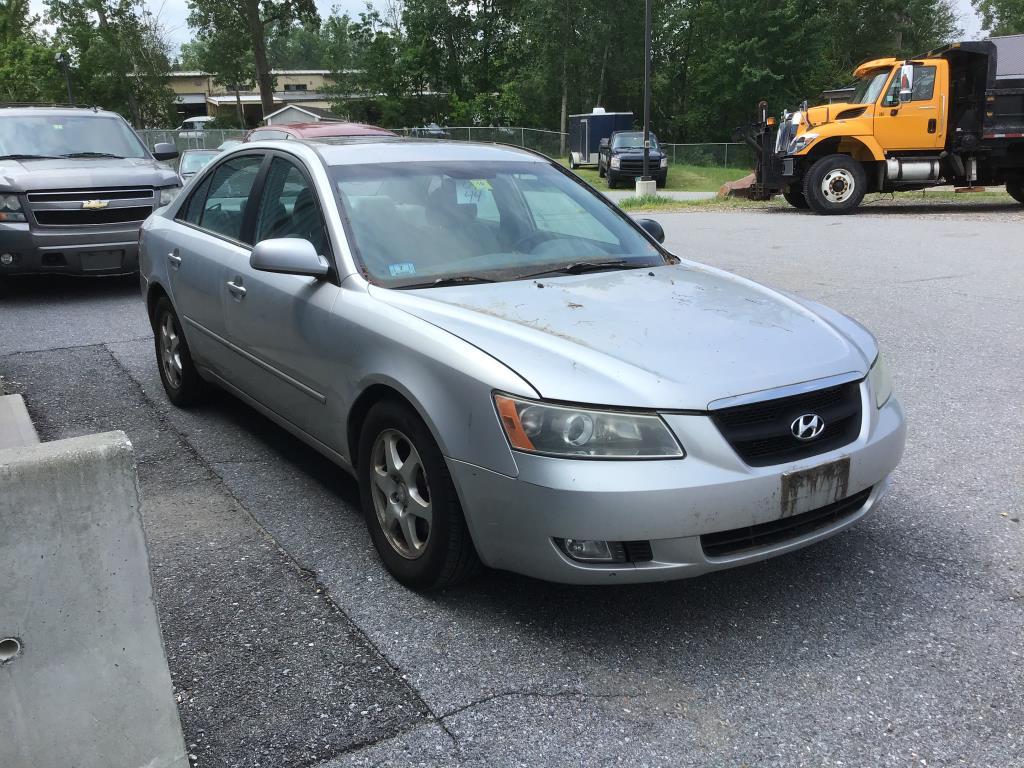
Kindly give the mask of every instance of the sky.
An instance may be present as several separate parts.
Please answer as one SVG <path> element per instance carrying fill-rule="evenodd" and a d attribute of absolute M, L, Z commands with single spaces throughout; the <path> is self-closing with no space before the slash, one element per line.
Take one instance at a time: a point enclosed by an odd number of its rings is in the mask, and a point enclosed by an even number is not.
<path fill-rule="evenodd" d="M 157 16 L 165 29 L 174 49 L 191 38 L 191 34 L 186 22 L 188 13 L 187 0 L 145 0 L 145 4 L 153 14 Z M 980 22 L 975 14 L 970 0 L 954 0 L 954 4 L 960 16 L 960 25 L 964 30 L 964 39 L 972 39 L 980 34 Z M 328 16 L 334 6 L 354 17 L 365 8 L 366 0 L 315 0 L 321 16 Z M 34 12 L 41 13 L 43 9 L 43 0 L 30 0 Z"/>

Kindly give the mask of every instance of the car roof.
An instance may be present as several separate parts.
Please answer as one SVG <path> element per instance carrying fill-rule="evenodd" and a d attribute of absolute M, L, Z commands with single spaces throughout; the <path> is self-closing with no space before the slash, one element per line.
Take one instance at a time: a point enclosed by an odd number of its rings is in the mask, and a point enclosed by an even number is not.
<path fill-rule="evenodd" d="M 495 144 L 395 137 L 356 141 L 304 140 L 300 142 L 314 148 L 328 166 L 426 161 L 449 162 L 457 161 L 498 162 L 551 162 L 545 156 L 517 147 Z"/>
<path fill-rule="evenodd" d="M 222 151 L 214 148 L 211 149 L 207 148 L 193 148 L 182 150 L 181 155 L 190 154 L 210 154 L 214 155 L 218 154 Z"/>
<path fill-rule="evenodd" d="M 360 123 L 325 121 L 321 122 L 294 123 L 282 125 L 270 125 L 252 130 L 280 130 L 303 137 L 356 136 L 396 136 L 395 132 L 375 126 Z"/>
<path fill-rule="evenodd" d="M 0 107 L 0 116 L 13 117 L 48 115 L 64 117 L 73 116 L 77 117 L 93 115 L 103 117 L 114 117 L 121 118 L 122 116 L 115 112 L 92 107 L 60 107 L 38 106 L 22 106 L 20 107 Z"/>

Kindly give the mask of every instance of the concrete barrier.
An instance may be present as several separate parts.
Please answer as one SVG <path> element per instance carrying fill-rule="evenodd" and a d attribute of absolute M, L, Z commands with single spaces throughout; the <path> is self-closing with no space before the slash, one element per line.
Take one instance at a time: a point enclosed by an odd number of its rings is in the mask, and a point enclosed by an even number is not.
<path fill-rule="evenodd" d="M 187 768 L 188 762 L 162 644 L 152 592 L 132 447 L 122 431 L 0 450 L 0 766 L 10 768 Z"/>
<path fill-rule="evenodd" d="M 31 445 L 38 443 L 38 438 L 31 420 L 21 395 L 0 395 L 0 449 Z"/>

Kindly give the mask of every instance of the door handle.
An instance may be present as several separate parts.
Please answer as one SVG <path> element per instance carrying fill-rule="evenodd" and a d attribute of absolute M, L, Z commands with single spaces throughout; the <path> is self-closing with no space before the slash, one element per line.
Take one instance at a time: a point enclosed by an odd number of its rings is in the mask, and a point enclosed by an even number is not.
<path fill-rule="evenodd" d="M 176 249 L 169 253 L 168 254 L 168 259 L 171 264 L 173 268 L 177 269 L 182 263 L 182 258 L 178 254 L 178 250 Z"/>
<path fill-rule="evenodd" d="M 230 292 L 236 297 L 240 299 L 244 297 L 246 293 L 246 288 L 241 283 L 237 283 L 233 281 L 228 281 L 226 284 Z"/>

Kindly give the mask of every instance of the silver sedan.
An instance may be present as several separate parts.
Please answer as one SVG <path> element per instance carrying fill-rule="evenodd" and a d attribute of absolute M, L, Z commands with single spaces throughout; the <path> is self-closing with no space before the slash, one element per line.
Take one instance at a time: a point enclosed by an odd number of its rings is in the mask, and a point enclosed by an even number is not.
<path fill-rule="evenodd" d="M 182 196 L 147 220 L 141 235 L 141 285 L 154 330 L 157 362 L 168 397 L 179 407 L 198 402 L 212 383 L 226 389 L 357 476 L 368 530 L 385 566 L 400 582 L 418 588 L 437 588 L 463 580 L 482 564 L 559 582 L 608 584 L 682 578 L 769 558 L 829 537 L 857 522 L 878 505 L 904 447 L 904 418 L 874 337 L 858 323 L 828 308 L 680 258 L 665 250 L 655 221 L 634 221 L 566 170 L 538 154 L 500 146 L 407 140 L 356 143 L 250 143 L 229 151 L 201 171 Z"/>

